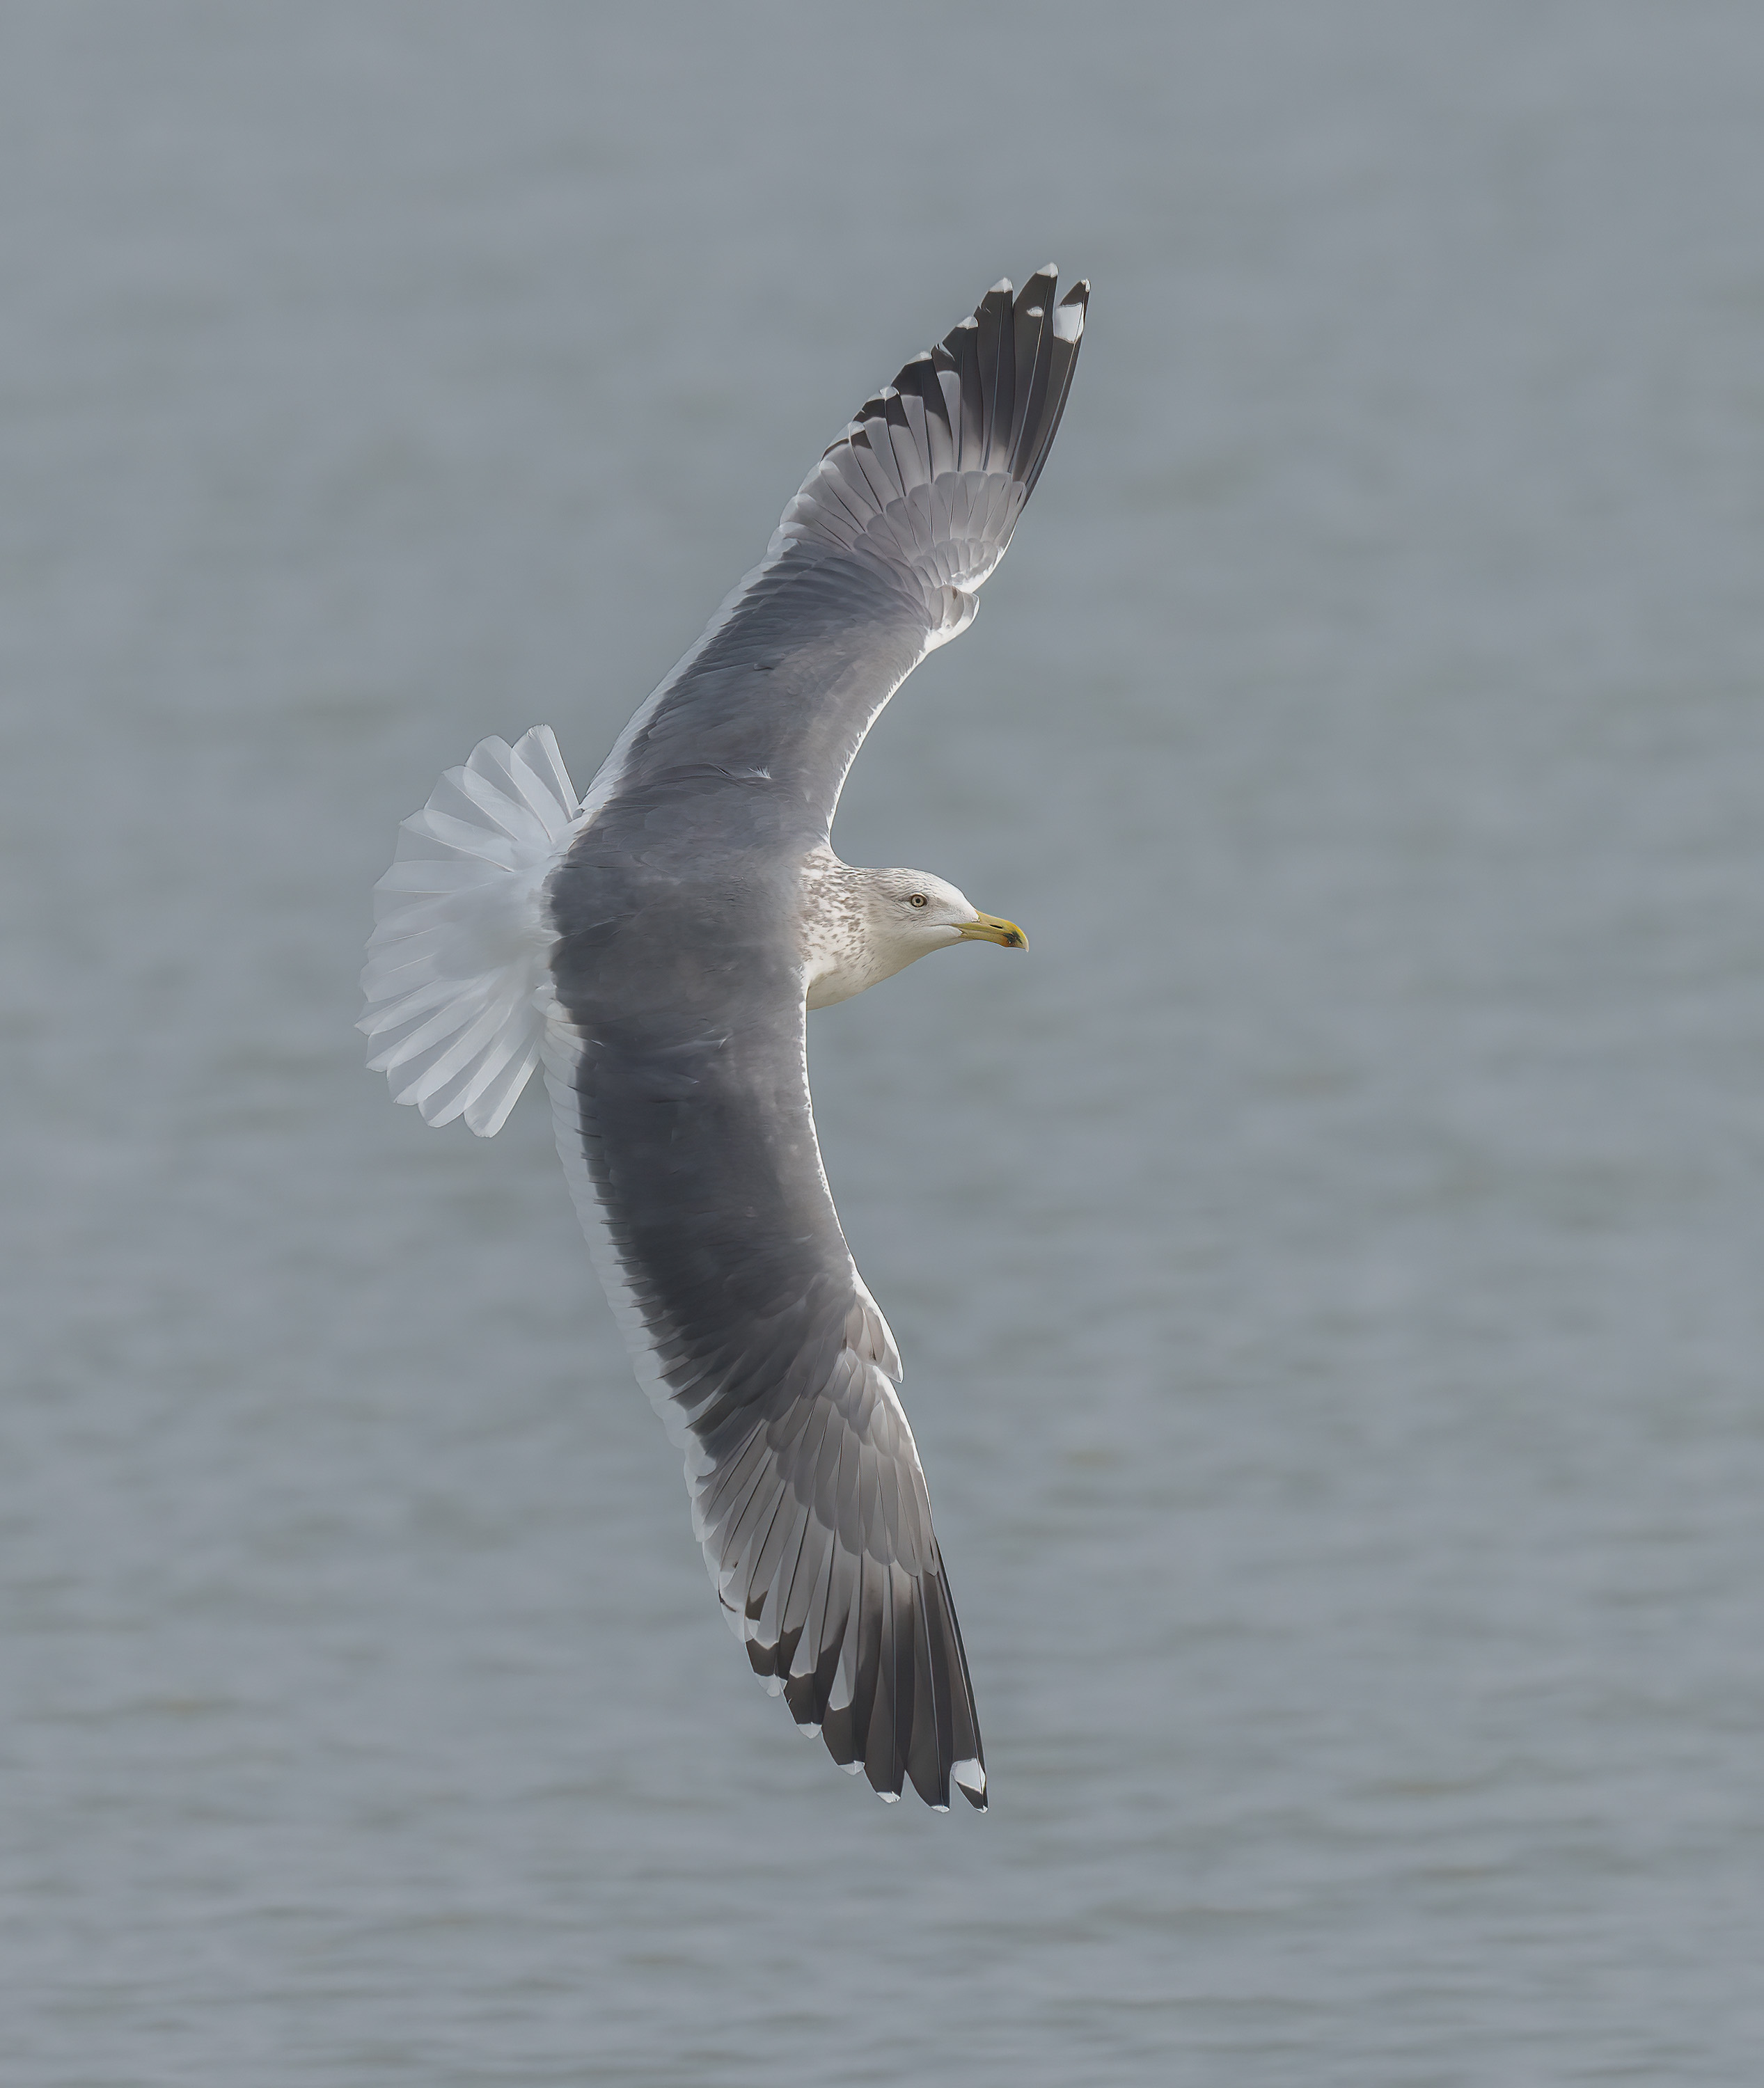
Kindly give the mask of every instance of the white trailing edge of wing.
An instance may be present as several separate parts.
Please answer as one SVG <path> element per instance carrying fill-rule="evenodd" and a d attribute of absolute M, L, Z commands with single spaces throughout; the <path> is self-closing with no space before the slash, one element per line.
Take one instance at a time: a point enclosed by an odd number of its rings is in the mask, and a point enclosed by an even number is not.
<path fill-rule="evenodd" d="M 567 849 L 581 809 L 550 727 L 532 729 L 512 747 L 499 737 L 484 739 L 463 766 L 447 770 L 423 809 L 402 822 L 394 862 L 375 888 L 375 923 L 362 979 L 366 1008 L 358 1025 L 377 1046 L 368 1067 L 387 1072 L 394 1101 L 417 1107 L 427 1123 L 439 1126 L 461 1117 L 477 1136 L 492 1136 L 503 1125 L 538 1063 L 551 982 L 548 961 L 554 940 L 544 887 Z"/>

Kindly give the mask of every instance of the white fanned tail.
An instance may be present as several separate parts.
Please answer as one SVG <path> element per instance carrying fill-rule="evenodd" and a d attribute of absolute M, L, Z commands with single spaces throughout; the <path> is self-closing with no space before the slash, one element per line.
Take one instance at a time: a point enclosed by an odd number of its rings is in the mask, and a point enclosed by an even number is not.
<path fill-rule="evenodd" d="M 377 1044 L 369 1068 L 387 1072 L 394 1101 L 417 1106 L 426 1123 L 439 1126 L 462 1116 L 473 1133 L 487 1137 L 499 1130 L 538 1062 L 545 1008 L 551 999 L 548 958 L 554 936 L 545 909 L 545 883 L 564 853 L 581 808 L 550 728 L 535 727 L 512 747 L 498 737 L 482 741 L 465 765 L 447 771 L 422 811 L 402 822 L 393 865 L 375 886 L 375 922 L 361 982 L 367 1003 L 358 1026 Z"/>

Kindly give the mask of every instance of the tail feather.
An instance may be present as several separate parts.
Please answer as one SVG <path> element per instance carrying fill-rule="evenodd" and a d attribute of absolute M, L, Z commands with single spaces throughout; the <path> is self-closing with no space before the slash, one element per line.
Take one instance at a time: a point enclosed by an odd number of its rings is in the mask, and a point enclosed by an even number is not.
<path fill-rule="evenodd" d="M 362 980 L 367 1005 L 358 1026 L 378 1045 L 368 1066 L 388 1074 L 395 1101 L 416 1106 L 429 1124 L 439 1126 L 461 1116 L 476 1135 L 489 1137 L 500 1128 L 538 1063 L 552 933 L 546 917 L 544 884 L 567 846 L 580 803 L 550 727 L 533 729 L 512 747 L 496 737 L 482 741 L 465 764 L 447 772 L 423 809 L 402 823 L 394 862 L 375 888 L 375 924 Z"/>

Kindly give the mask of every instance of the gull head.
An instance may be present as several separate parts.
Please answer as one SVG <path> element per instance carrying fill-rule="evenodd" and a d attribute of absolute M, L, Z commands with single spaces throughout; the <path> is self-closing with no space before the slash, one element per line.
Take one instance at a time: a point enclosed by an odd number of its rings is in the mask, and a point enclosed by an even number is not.
<path fill-rule="evenodd" d="M 931 951 L 965 941 L 987 941 L 1009 948 L 1027 948 L 1026 935 L 1014 922 L 981 912 L 953 884 L 929 873 L 904 868 L 866 870 L 838 866 L 843 875 L 820 891 L 820 918 L 811 923 L 807 1002 L 811 1009 L 843 1000 L 905 968 Z"/>
<path fill-rule="evenodd" d="M 934 949 L 962 941 L 989 941 L 1006 948 L 1026 948 L 1026 935 L 1015 923 L 978 911 L 957 888 L 931 874 L 906 868 L 864 872 L 867 941 L 888 964 L 884 977 Z"/>

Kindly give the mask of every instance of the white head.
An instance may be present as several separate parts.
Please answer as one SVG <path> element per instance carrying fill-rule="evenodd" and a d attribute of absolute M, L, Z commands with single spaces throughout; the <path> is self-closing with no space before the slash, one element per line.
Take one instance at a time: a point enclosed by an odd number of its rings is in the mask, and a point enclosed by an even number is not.
<path fill-rule="evenodd" d="M 827 891 L 826 938 L 811 960 L 808 1005 L 814 1008 L 842 1000 L 891 975 L 931 951 L 965 940 L 986 940 L 1008 948 L 1026 948 L 1026 936 L 1013 922 L 980 913 L 955 886 L 928 873 L 907 869 L 863 870 L 840 865 L 837 891 Z"/>
<path fill-rule="evenodd" d="M 925 872 L 907 869 L 859 871 L 869 936 L 880 950 L 900 952 L 893 970 L 933 949 L 964 940 L 987 940 L 1011 948 L 1026 948 L 1026 937 L 1015 924 L 978 912 L 961 892 L 947 881 Z"/>

